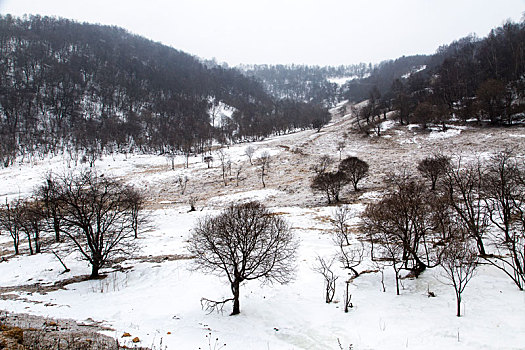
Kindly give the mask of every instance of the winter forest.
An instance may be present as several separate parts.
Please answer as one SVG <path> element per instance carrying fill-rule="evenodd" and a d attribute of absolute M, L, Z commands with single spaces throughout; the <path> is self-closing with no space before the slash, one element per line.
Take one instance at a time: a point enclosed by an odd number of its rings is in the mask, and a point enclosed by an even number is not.
<path fill-rule="evenodd" d="M 523 349 L 525 324 L 525 22 L 507 21 L 484 37 L 467 36 L 437 48 L 434 54 L 407 56 L 381 62 L 333 66 L 246 64 L 233 67 L 192 55 L 113 26 L 89 24 L 57 17 L 0 15 L 0 348 L 13 349 L 406 349 Z"/>

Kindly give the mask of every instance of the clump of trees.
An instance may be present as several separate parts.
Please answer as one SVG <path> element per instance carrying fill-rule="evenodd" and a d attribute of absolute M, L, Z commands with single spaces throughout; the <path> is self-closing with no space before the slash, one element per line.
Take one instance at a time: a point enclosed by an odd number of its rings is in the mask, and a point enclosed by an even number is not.
<path fill-rule="evenodd" d="M 423 176 L 430 180 L 431 186 L 425 185 L 422 180 L 414 174 L 407 173 L 391 176 L 388 181 L 389 185 L 383 198 L 377 202 L 369 204 L 362 215 L 363 227 L 370 243 L 372 260 L 379 264 L 392 267 L 396 280 L 396 290 L 399 295 L 399 276 L 402 270 L 409 270 L 409 276 L 417 277 L 426 269 L 441 266 L 447 283 L 454 287 L 457 299 L 457 316 L 460 316 L 461 294 L 472 277 L 480 260 L 493 266 L 508 276 L 521 291 L 525 286 L 525 231 L 524 220 L 525 196 L 525 169 L 511 151 L 504 150 L 483 161 L 479 159 L 467 162 L 460 158 L 452 162 L 450 158 L 442 155 L 434 155 L 419 162 L 418 169 Z"/>
<path fill-rule="evenodd" d="M 189 240 L 188 249 L 191 255 L 195 257 L 195 267 L 206 272 L 215 273 L 227 277 L 233 297 L 220 301 L 214 301 L 206 298 L 202 299 L 203 305 L 210 310 L 222 310 L 225 303 L 233 301 L 233 309 L 231 315 L 240 314 L 240 287 L 243 282 L 253 280 L 258 280 L 281 283 L 288 283 L 293 278 L 294 263 L 297 247 L 297 243 L 287 223 L 281 217 L 270 212 L 265 206 L 258 202 L 249 202 L 240 204 L 233 204 L 218 215 L 213 217 L 206 217 L 197 223 Z"/>
<path fill-rule="evenodd" d="M 316 174 L 312 180 L 311 185 L 311 189 L 316 192 L 320 192 L 325 195 L 329 204 L 340 202 L 340 194 L 344 187 L 350 183 L 353 185 L 354 191 L 358 191 L 358 183 L 368 175 L 369 164 L 364 161 L 356 157 L 351 156 L 344 159 L 340 162 L 336 171 L 332 171 L 331 168 L 334 161 L 333 159 L 327 156 L 322 156 L 319 161 L 313 168 L 313 169 Z"/>
<path fill-rule="evenodd" d="M 15 254 L 19 254 L 20 233 L 26 233 L 30 254 L 41 253 L 42 236 L 53 234 L 56 242 L 63 242 L 64 238 L 76 248 L 84 259 L 88 261 L 92 267 L 91 278 L 98 278 L 100 269 L 109 264 L 118 256 L 128 256 L 133 253 L 135 247 L 133 238 L 137 237 L 140 228 L 145 222 L 142 212 L 144 200 L 142 194 L 135 189 L 107 176 L 97 176 L 95 172 L 85 171 L 78 174 L 68 174 L 56 177 L 48 174 L 44 182 L 35 192 L 34 196 L 25 200 L 16 200 L 6 204 L 0 208 L 0 229 L 9 232 L 13 240 Z"/>

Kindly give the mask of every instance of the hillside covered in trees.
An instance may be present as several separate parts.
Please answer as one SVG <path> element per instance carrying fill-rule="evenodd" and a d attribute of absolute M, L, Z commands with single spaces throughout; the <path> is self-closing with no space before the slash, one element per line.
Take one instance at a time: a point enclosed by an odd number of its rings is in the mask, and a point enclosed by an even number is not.
<path fill-rule="evenodd" d="M 525 87 L 525 22 L 517 23 L 507 22 L 503 26 L 493 29 L 485 39 L 469 36 L 439 48 L 434 55 L 407 57 L 381 63 L 371 73 L 370 77 L 346 85 L 345 98 L 353 101 L 370 100 L 369 105 L 362 112 L 361 119 L 372 120 L 388 111 L 396 111 L 395 117 L 401 124 L 418 123 L 425 127 L 429 124 L 441 124 L 445 129 L 445 121 L 455 120 L 461 121 L 473 120 L 483 124 L 498 125 L 511 125 L 522 118 L 525 111 L 524 95 Z"/>
<path fill-rule="evenodd" d="M 512 124 L 524 111 L 523 101 L 525 86 L 525 22 L 518 23 L 508 22 L 492 31 L 485 37 L 468 36 L 438 48 L 433 55 L 422 55 L 406 56 L 382 62 L 373 66 L 368 64 L 334 67 L 323 67 L 296 65 L 256 65 L 239 67 L 248 75 L 257 78 L 272 96 L 291 98 L 298 101 L 308 101 L 329 106 L 343 100 L 358 102 L 369 100 L 370 104 L 362 112 L 361 119 L 370 122 L 389 111 L 396 111 L 396 117 L 403 125 L 412 122 L 423 124 L 442 123 L 450 119 L 488 121 L 492 124 Z"/>
<path fill-rule="evenodd" d="M 93 158 L 105 151 L 124 151 L 139 150 L 144 152 L 175 153 L 203 152 L 213 139 L 226 142 L 248 139 L 259 139 L 272 134 L 279 134 L 294 130 L 321 126 L 330 119 L 326 109 L 310 104 L 272 98 L 255 80 L 246 77 L 237 70 L 220 67 L 207 67 L 195 57 L 115 27 L 78 23 L 70 20 L 36 16 L 21 19 L 7 15 L 0 18 L 0 159 L 5 166 L 11 164 L 17 156 L 65 152 L 71 155 Z M 225 106 L 232 112 L 216 121 L 210 118 L 210 111 L 219 106 Z"/>
<path fill-rule="evenodd" d="M 342 98 L 344 90 L 340 87 L 347 81 L 359 80 L 368 76 L 372 69 L 372 64 L 359 63 L 361 64 L 333 67 L 329 66 L 325 67 L 301 65 L 242 65 L 238 68 L 247 75 L 255 78 L 260 81 L 269 93 L 273 96 L 279 98 L 287 98 L 299 101 L 306 101 L 328 106 L 332 106 Z"/>

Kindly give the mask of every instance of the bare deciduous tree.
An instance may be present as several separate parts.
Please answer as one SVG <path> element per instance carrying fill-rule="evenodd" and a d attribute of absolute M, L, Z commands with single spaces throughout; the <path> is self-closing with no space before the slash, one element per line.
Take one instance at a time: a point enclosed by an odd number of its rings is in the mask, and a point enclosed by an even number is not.
<path fill-rule="evenodd" d="M 221 163 L 222 178 L 223 180 L 224 186 L 227 186 L 227 179 L 228 163 L 230 162 L 225 151 L 222 149 L 220 149 L 216 151 L 216 153 Z"/>
<path fill-rule="evenodd" d="M 261 180 L 263 187 L 264 189 L 265 187 L 265 183 L 264 179 L 268 174 L 270 168 L 271 162 L 271 157 L 269 151 L 265 151 L 257 158 L 256 163 L 258 167 L 260 172 Z"/>
<path fill-rule="evenodd" d="M 489 226 L 489 213 L 485 204 L 483 188 L 485 174 L 480 162 L 463 167 L 459 158 L 457 165 L 449 169 L 446 173 L 443 179 L 444 192 L 456 214 L 467 230 L 468 235 L 472 237 L 476 241 L 480 255 L 485 257 L 486 253 L 483 238 Z"/>
<path fill-rule="evenodd" d="M 350 237 L 349 222 L 352 218 L 350 206 L 346 205 L 341 205 L 343 206 L 339 206 L 333 211 L 331 221 L 334 231 L 335 235 L 339 237 L 336 241 L 343 241 L 346 245 L 350 245 Z"/>
<path fill-rule="evenodd" d="M 350 182 L 351 182 L 356 192 L 358 189 L 358 183 L 363 179 L 368 176 L 368 172 L 369 166 L 366 162 L 356 157 L 351 156 L 344 159 L 339 165 L 339 170 L 345 174 Z"/>
<path fill-rule="evenodd" d="M 335 258 L 328 260 L 319 256 L 317 256 L 316 260 L 316 264 L 313 268 L 314 271 L 319 273 L 323 276 L 325 284 L 325 303 L 331 303 L 335 295 L 336 282 L 338 278 L 332 270 L 332 266 L 335 260 Z"/>
<path fill-rule="evenodd" d="M 423 177 L 427 178 L 431 183 L 431 190 L 435 190 L 437 181 L 440 177 L 444 176 L 449 169 L 451 165 L 450 161 L 450 157 L 448 157 L 438 153 L 430 157 L 425 158 L 419 162 L 417 168 Z"/>
<path fill-rule="evenodd" d="M 322 155 L 311 168 L 317 175 L 324 173 L 329 171 L 331 167 L 334 163 L 334 159 L 327 155 Z"/>
<path fill-rule="evenodd" d="M 178 184 L 181 192 L 181 195 L 185 195 L 184 194 L 186 190 L 187 184 L 189 181 L 189 180 L 188 176 L 179 176 L 177 179 Z"/>
<path fill-rule="evenodd" d="M 510 151 L 503 151 L 491 158 L 487 167 L 484 185 L 484 197 L 490 220 L 495 228 L 493 240 L 493 246 L 497 253 L 485 257 L 488 262 L 508 275 L 521 291 L 525 288 L 525 240 L 524 209 L 525 205 L 524 196 L 525 187 L 521 180 L 523 176 L 523 169 L 521 169 Z"/>
<path fill-rule="evenodd" d="M 9 233 L 13 241 L 14 249 L 17 256 L 19 252 L 20 232 L 21 228 L 20 226 L 21 202 L 20 200 L 15 200 L 9 203 L 6 198 L 6 204 L 0 208 L 0 230 Z"/>
<path fill-rule="evenodd" d="M 55 198 L 57 191 L 54 190 L 55 182 L 52 173 L 47 173 L 44 184 L 39 187 L 36 191 L 35 195 L 38 200 L 42 202 L 45 212 L 48 223 L 55 235 L 55 241 L 59 242 L 61 238 L 61 228 L 60 215 L 59 211 L 60 209 L 59 202 L 58 198 Z"/>
<path fill-rule="evenodd" d="M 245 148 L 244 154 L 248 157 L 251 166 L 252 164 L 253 166 L 252 160 L 253 156 L 255 153 L 255 149 L 254 147 L 250 145 Z"/>
<path fill-rule="evenodd" d="M 210 168 L 212 163 L 213 163 L 213 157 L 211 156 L 205 156 L 204 158 L 204 162 L 207 164 L 207 168 Z"/>
<path fill-rule="evenodd" d="M 191 255 L 195 257 L 196 268 L 226 276 L 229 281 L 233 297 L 219 302 L 203 299 L 206 305 L 211 308 L 219 308 L 229 301 L 233 301 L 233 310 L 231 314 L 235 315 L 240 313 L 240 284 L 245 281 L 260 279 L 266 281 L 282 283 L 286 283 L 291 280 L 294 269 L 294 263 L 297 246 L 296 241 L 286 222 L 278 216 L 273 214 L 263 205 L 257 202 L 249 202 L 244 204 L 232 205 L 217 216 L 205 218 L 197 223 L 189 240 L 188 249 Z"/>
<path fill-rule="evenodd" d="M 334 233 L 333 240 L 339 250 L 339 259 L 342 264 L 343 268 L 351 270 L 353 274 L 353 278 L 359 276 L 359 272 L 355 269 L 362 263 L 365 249 L 363 243 L 360 241 L 355 244 L 351 244 L 351 232 L 349 226 L 349 222 L 352 217 L 350 207 L 346 204 L 335 209 L 332 215 L 332 225 Z"/>
<path fill-rule="evenodd" d="M 335 172 L 324 172 L 317 175 L 313 178 L 311 185 L 312 190 L 322 192 L 327 196 L 328 204 L 330 204 L 333 202 L 339 202 L 339 196 L 341 191 L 344 186 L 348 184 L 348 178 L 340 171 Z"/>
<path fill-rule="evenodd" d="M 392 267 L 395 274 L 396 290 L 396 294 L 400 295 L 399 282 L 400 276 L 399 274 L 406 260 L 406 254 L 402 244 L 398 241 L 393 239 L 389 232 L 391 230 L 385 227 L 378 226 L 375 218 L 382 215 L 380 206 L 376 205 L 371 206 L 369 205 L 366 210 L 363 217 L 364 223 L 364 229 L 368 236 L 371 243 L 371 260 L 379 265 L 388 265 Z M 383 290 L 385 290 L 384 283 L 383 285 Z M 380 269 L 382 274 L 382 269 Z"/>
<path fill-rule="evenodd" d="M 144 195 L 133 187 L 129 186 L 125 188 L 124 198 L 126 199 L 126 203 L 122 203 L 129 208 L 130 212 L 131 225 L 134 233 L 134 238 L 138 238 L 138 234 L 140 230 L 140 228 L 148 223 L 148 219 L 142 214 L 144 208 L 145 200 Z"/>
<path fill-rule="evenodd" d="M 242 175 L 245 169 L 244 168 L 244 164 L 242 163 L 240 164 L 239 164 L 235 171 L 236 185 L 238 187 L 240 182 L 244 181 L 246 178 Z"/>
<path fill-rule="evenodd" d="M 54 188 L 60 201 L 61 220 L 64 226 L 63 232 L 68 236 L 81 254 L 92 266 L 91 278 L 99 277 L 99 270 L 110 262 L 119 254 L 128 255 L 132 253 L 134 246 L 133 242 L 134 228 L 132 209 L 129 205 L 130 201 L 127 197 L 129 192 L 124 185 L 108 177 L 98 177 L 92 172 L 84 172 L 78 175 L 66 175 L 58 179 Z"/>
<path fill-rule="evenodd" d="M 433 198 L 433 194 L 426 190 L 425 186 L 421 183 L 408 178 L 401 178 L 397 182 L 396 187 L 390 190 L 379 202 L 369 204 L 363 214 L 366 232 L 370 235 L 371 239 L 381 244 L 398 245 L 403 251 L 402 257 L 404 262 L 404 268 L 409 268 L 416 278 L 424 269 L 438 266 L 441 250 L 438 243 L 443 235 L 434 224 L 433 216 L 431 211 Z"/>
<path fill-rule="evenodd" d="M 28 199 L 21 202 L 19 219 L 20 229 L 27 235 L 29 250 L 31 255 L 41 253 L 41 235 L 44 230 L 45 232 L 45 212 L 42 204 L 38 201 Z"/>
<path fill-rule="evenodd" d="M 342 153 L 343 151 L 346 147 L 346 142 L 344 141 L 339 141 L 337 144 L 337 149 L 339 153 L 339 161 L 341 161 L 342 157 Z"/>
<path fill-rule="evenodd" d="M 475 248 L 470 245 L 468 241 L 455 240 L 450 242 L 443 252 L 441 265 L 442 265 L 444 272 L 443 278 L 444 276 L 450 285 L 454 287 L 456 296 L 457 316 L 460 317 L 461 302 L 462 294 L 468 283 L 473 276 L 477 265 L 477 252 Z"/>

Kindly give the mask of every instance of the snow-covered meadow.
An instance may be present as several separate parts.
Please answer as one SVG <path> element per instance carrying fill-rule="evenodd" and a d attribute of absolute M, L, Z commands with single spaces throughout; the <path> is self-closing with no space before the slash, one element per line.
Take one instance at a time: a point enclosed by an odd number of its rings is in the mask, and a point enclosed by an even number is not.
<path fill-rule="evenodd" d="M 335 207 L 327 207 L 322 196 L 311 192 L 309 185 L 312 174 L 309 168 L 320 154 L 330 154 L 337 159 L 336 145 L 348 129 L 349 121 L 337 118 L 319 133 L 308 131 L 278 137 L 251 145 L 257 149 L 255 157 L 268 150 L 273 160 L 266 188 L 262 188 L 256 166 L 250 166 L 244 152 L 246 144 L 234 145 L 225 150 L 231 160 L 233 171 L 243 163 L 245 179 L 238 184 L 231 175 L 227 186 L 222 182 L 220 165 L 216 159 L 209 169 L 200 156 L 191 157 L 189 169 L 184 168 L 185 157 L 177 158 L 175 170 L 171 170 L 171 162 L 161 156 L 133 155 L 106 156 L 95 163 L 97 173 L 114 176 L 147 192 L 147 214 L 152 226 L 138 237 L 139 251 L 132 257 L 102 271 L 107 277 L 98 281 L 77 278 L 90 274 L 89 264 L 80 260 L 77 252 L 54 245 L 45 246 L 43 254 L 13 256 L 9 234 L 0 235 L 3 260 L 0 264 L 0 309 L 52 318 L 68 318 L 80 321 L 93 320 L 114 330 L 104 332 L 132 347 L 131 338 L 120 338 L 126 332 L 140 339 L 139 346 L 173 349 L 209 349 L 207 336 L 212 338 L 212 350 L 217 338 L 217 349 L 225 343 L 224 349 L 404 349 L 525 349 L 525 297 L 506 276 L 487 265 L 481 266 L 464 292 L 463 317 L 455 317 L 455 297 L 453 288 L 445 284 L 439 268 L 429 269 L 418 279 L 402 279 L 401 296 L 396 296 L 393 272 L 388 267 L 384 269 L 386 292 L 382 292 L 381 275 L 368 259 L 357 269 L 365 272 L 350 284 L 353 308 L 344 314 L 343 295 L 348 272 L 339 268 L 335 302 L 325 304 L 323 277 L 313 270 L 317 255 L 328 257 L 336 254 L 329 219 Z M 241 285 L 241 315 L 228 316 L 231 305 L 226 305 L 224 313 L 208 313 L 201 308 L 200 298 L 219 299 L 230 295 L 230 289 L 226 279 L 196 271 L 186 248 L 186 242 L 196 221 L 207 215 L 214 215 L 232 202 L 258 199 L 286 219 L 300 243 L 295 279 L 287 285 L 262 285 L 255 280 Z M 523 156 L 523 129 L 512 129 L 512 138 L 508 130 L 492 129 L 481 131 L 452 128 L 446 133 L 424 133 L 388 124 L 384 129 L 385 137 L 377 138 L 351 134 L 342 155 L 356 155 L 369 162 L 372 176 L 363 183 L 363 191 L 357 197 L 349 190 L 343 194 L 356 217 L 367 202 L 377 199 L 381 192 L 382 175 L 395 168 L 414 168 L 414 163 L 437 149 L 453 154 L 482 155 L 510 146 Z M 63 158 L 58 156 L 52 159 L 36 160 L 0 170 L 0 200 L 29 196 L 48 171 L 59 173 L 69 170 Z M 187 199 L 189 195 L 198 197 L 197 211 L 189 213 Z M 179 176 L 188 176 L 188 187 L 183 195 L 176 182 Z M 51 249 L 59 254 L 70 270 L 66 274 Z M 428 298 L 428 291 L 435 293 L 436 297 Z M 70 281 L 57 286 L 56 281 Z"/>

